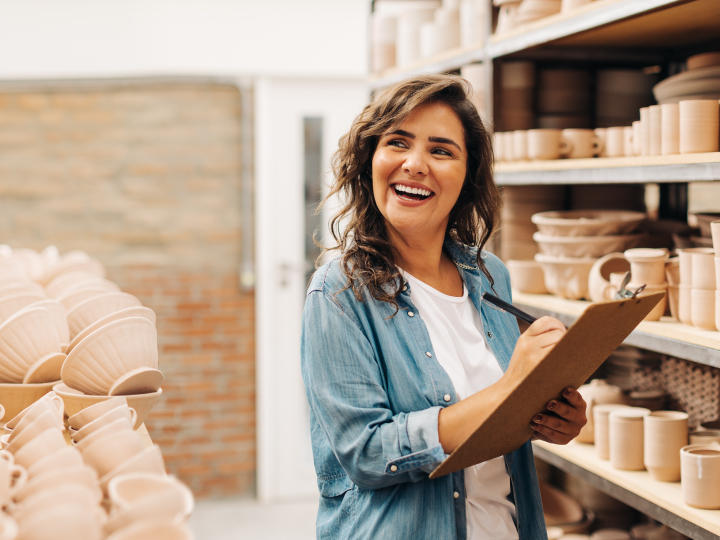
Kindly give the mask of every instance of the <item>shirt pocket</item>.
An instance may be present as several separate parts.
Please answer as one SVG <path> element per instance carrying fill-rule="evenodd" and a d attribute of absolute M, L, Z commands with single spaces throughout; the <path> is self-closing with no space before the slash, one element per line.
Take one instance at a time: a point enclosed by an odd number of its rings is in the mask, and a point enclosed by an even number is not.
<path fill-rule="evenodd" d="M 318 485 L 321 496 L 330 498 L 334 497 L 338 497 L 344 494 L 348 491 L 352 489 L 354 485 L 347 475 L 343 474 L 338 475 L 324 476 L 318 476 Z"/>

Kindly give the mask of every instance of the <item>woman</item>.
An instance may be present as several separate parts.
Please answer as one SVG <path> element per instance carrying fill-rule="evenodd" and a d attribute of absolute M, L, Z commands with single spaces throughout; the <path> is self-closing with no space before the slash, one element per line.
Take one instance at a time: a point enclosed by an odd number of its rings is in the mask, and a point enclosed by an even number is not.
<path fill-rule="evenodd" d="M 510 302 L 510 285 L 507 270 L 496 257 L 482 250 L 497 223 L 501 199 L 492 179 L 492 152 L 487 131 L 469 97 L 469 84 L 452 76 L 433 75 L 407 80 L 386 91 L 357 117 L 334 158 L 335 183 L 329 196 L 340 195 L 346 204 L 331 223 L 341 256 L 317 270 L 310 284 L 303 317 L 302 372 L 310 405 L 313 452 L 321 498 L 317 524 L 317 538 L 348 539 L 546 539 L 546 533 L 530 442 L 510 454 L 432 481 L 427 476 L 473 431 L 478 410 L 506 396 L 514 373 L 541 359 L 566 331 L 559 321 L 543 316 L 521 336 L 515 318 L 481 304 L 479 295 L 490 290 Z M 563 445 L 576 436 L 585 421 L 585 404 L 577 392 L 567 388 L 562 401 L 553 399 L 531 425 L 539 439 Z"/>

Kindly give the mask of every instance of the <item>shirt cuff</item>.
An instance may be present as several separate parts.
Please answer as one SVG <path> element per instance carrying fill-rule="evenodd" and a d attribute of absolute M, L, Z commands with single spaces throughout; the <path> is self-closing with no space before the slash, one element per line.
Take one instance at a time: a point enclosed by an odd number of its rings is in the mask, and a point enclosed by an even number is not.
<path fill-rule="evenodd" d="M 438 424 L 438 418 L 441 407 L 432 407 L 424 410 L 408 413 L 406 426 L 408 438 L 410 442 L 411 453 L 388 463 L 386 467 L 386 474 L 397 474 L 414 469 L 419 469 L 429 474 L 447 457 L 439 441 Z"/>

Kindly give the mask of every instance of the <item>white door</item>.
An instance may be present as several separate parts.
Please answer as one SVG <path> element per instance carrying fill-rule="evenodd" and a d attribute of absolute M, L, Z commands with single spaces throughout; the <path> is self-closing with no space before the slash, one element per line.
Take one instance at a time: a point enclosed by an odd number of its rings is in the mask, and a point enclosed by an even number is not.
<path fill-rule="evenodd" d="M 317 486 L 310 445 L 308 407 L 300 372 L 301 319 L 313 251 L 308 235 L 318 224 L 325 232 L 327 212 L 321 218 L 313 218 L 311 205 L 318 197 L 318 172 L 326 173 L 322 181 L 326 184 L 331 180 L 330 159 L 340 137 L 347 132 L 353 119 L 368 101 L 368 92 L 364 81 L 289 79 L 266 78 L 258 81 L 255 87 L 255 141 L 256 285 L 258 444 L 258 496 L 263 502 L 317 495 Z"/>

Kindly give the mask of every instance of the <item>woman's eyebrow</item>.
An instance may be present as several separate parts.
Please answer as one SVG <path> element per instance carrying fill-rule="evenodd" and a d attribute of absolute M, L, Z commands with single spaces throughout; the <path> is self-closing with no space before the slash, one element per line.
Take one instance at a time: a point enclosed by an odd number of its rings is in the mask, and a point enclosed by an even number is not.
<path fill-rule="evenodd" d="M 433 142 L 452 145 L 458 148 L 458 150 L 462 151 L 461 147 L 454 141 L 451 139 L 440 137 L 432 137 L 432 136 L 427 139 L 431 142 Z"/>

